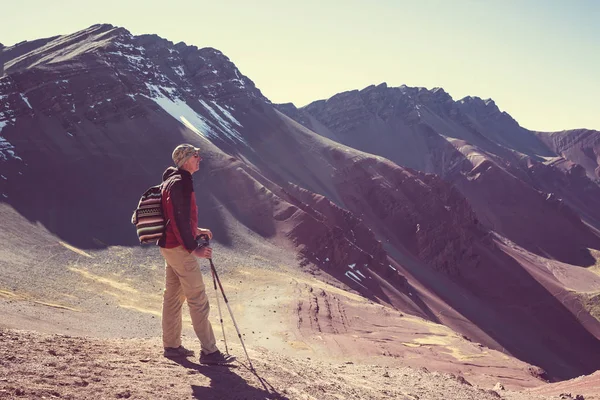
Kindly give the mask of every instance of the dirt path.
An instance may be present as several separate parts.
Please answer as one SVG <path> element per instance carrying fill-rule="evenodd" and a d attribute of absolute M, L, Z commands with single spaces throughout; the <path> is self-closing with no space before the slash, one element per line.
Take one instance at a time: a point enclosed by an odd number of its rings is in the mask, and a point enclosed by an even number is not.
<path fill-rule="evenodd" d="M 504 398 L 516 400 L 541 399 L 545 397 L 502 390 L 494 391 L 473 386 L 461 377 L 418 369 L 365 364 L 349 362 L 338 363 L 308 358 L 290 358 L 259 347 L 251 348 L 249 352 L 257 372 L 250 371 L 240 345 L 231 343 L 232 353 L 242 357 L 234 368 L 202 366 L 193 358 L 175 361 L 163 358 L 159 339 L 101 339 L 41 334 L 32 332 L 0 329 L 0 398 L 53 399 L 117 399 L 121 398 L 142 399 L 373 399 L 475 399 L 480 400 Z M 184 344 L 193 347 L 193 342 L 189 341 Z"/>

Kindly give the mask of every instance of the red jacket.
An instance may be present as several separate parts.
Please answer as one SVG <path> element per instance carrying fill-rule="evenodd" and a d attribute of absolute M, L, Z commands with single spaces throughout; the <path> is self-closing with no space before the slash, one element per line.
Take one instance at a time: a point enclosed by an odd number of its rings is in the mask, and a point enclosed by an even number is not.
<path fill-rule="evenodd" d="M 167 222 L 165 233 L 158 243 L 159 246 L 165 248 L 173 248 L 182 246 L 190 252 L 194 251 L 198 246 L 195 237 L 198 224 L 198 212 L 191 174 L 187 171 L 173 167 L 169 167 L 163 174 L 162 193 L 162 206 L 164 215 Z"/>

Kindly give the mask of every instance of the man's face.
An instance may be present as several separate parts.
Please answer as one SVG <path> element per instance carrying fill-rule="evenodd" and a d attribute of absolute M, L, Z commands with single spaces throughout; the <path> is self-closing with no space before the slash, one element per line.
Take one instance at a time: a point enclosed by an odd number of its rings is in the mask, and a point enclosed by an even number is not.
<path fill-rule="evenodd" d="M 199 170 L 199 164 L 202 159 L 198 153 L 199 152 L 196 152 L 184 163 L 183 168 L 192 174 Z"/>

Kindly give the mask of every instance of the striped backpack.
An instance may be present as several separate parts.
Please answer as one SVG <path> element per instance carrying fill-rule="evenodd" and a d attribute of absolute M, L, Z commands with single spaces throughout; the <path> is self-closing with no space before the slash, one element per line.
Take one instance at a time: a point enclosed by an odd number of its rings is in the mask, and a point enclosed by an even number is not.
<path fill-rule="evenodd" d="M 166 223 L 162 210 L 162 204 L 161 185 L 151 187 L 143 193 L 140 199 L 137 207 L 133 213 L 131 221 L 136 227 L 138 237 L 141 244 L 155 243 L 161 238 L 165 231 Z"/>

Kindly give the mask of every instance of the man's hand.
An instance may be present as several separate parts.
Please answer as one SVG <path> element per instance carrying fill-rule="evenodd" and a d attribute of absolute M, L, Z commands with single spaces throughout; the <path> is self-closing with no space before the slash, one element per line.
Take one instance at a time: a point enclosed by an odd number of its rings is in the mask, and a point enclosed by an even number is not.
<path fill-rule="evenodd" d="M 193 251 L 192 254 L 199 258 L 205 258 L 207 259 L 212 258 L 212 249 L 211 247 L 203 246 Z"/>
<path fill-rule="evenodd" d="M 197 227 L 196 229 L 196 233 L 195 237 L 197 237 L 201 235 L 207 235 L 211 241 L 213 236 L 212 233 L 209 229 Z"/>

